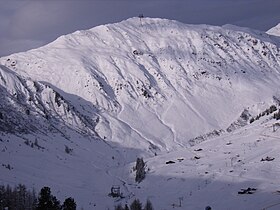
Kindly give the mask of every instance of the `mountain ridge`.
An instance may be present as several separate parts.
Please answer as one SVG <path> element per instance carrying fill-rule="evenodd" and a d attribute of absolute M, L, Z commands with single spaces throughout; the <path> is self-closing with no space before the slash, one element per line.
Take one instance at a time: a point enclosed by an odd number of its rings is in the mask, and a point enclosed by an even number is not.
<path fill-rule="evenodd" d="M 28 54 L 20 53 L 1 59 L 1 63 L 6 65 L 15 70 L 19 67 L 19 72 L 25 76 L 52 84 L 63 91 L 80 97 L 100 108 L 121 116 L 125 106 L 133 109 L 137 108 L 138 98 L 140 98 L 140 105 L 152 108 L 148 113 L 158 118 L 159 126 L 161 123 L 166 136 L 171 135 L 169 128 L 165 128 L 162 117 L 156 113 L 156 109 L 165 111 L 168 107 L 166 98 L 173 97 L 185 108 L 189 109 L 190 118 L 201 118 L 196 124 L 206 121 L 217 122 L 215 126 L 209 126 L 205 122 L 204 127 L 210 127 L 202 132 L 205 133 L 215 129 L 227 127 L 218 123 L 229 118 L 216 119 L 208 115 L 209 120 L 204 120 L 198 112 L 208 107 L 196 111 L 193 104 L 188 104 L 188 97 L 194 98 L 194 101 L 207 95 L 191 97 L 199 92 L 203 92 L 205 88 L 213 91 L 212 97 L 217 97 L 216 101 L 221 103 L 218 95 L 221 88 L 226 89 L 233 96 L 237 94 L 232 90 L 249 91 L 258 85 L 249 88 L 251 83 L 276 82 L 279 72 L 280 55 L 278 45 L 272 40 L 265 42 L 256 38 L 262 36 L 265 40 L 269 39 L 268 35 L 261 33 L 257 35 L 238 31 L 224 28 L 232 28 L 232 26 L 219 27 L 202 25 L 196 26 L 179 23 L 175 21 L 147 18 L 132 18 L 120 23 L 106 25 L 60 37 L 52 43 L 36 50 L 31 50 Z M 154 134 L 142 130 L 141 132 L 148 139 L 156 139 L 160 145 L 160 141 Z M 203 133 L 195 132 L 191 136 L 185 132 L 179 136 L 181 143 L 184 135 L 192 138 Z M 264 70 L 274 71 L 272 78 Z M 200 106 L 206 101 L 198 101 L 195 106 Z M 244 109 L 240 107 L 238 111 L 235 115 L 239 115 Z M 234 119 L 232 115 L 226 124 L 230 124 Z M 182 122 L 188 121 L 184 116 Z M 67 85 L 69 80 L 73 85 Z M 251 106 L 250 102 L 244 106 Z M 125 122 L 132 125 L 134 122 Z M 208 109 L 208 113 L 214 111 Z M 16 62 L 15 67 L 12 62 Z M 100 135 L 110 135 L 105 133 Z"/>
<path fill-rule="evenodd" d="M 61 182 L 60 186 L 64 193 L 71 191 L 66 187 L 77 180 L 72 189 L 86 208 L 91 209 L 94 202 L 103 208 L 112 208 L 111 200 L 107 196 L 110 186 L 116 184 L 123 186 L 127 202 L 133 193 L 143 197 L 137 190 L 137 184 L 132 183 L 131 167 L 138 156 L 146 157 L 153 173 L 157 175 L 162 182 L 166 177 L 160 176 L 159 171 L 164 171 L 165 165 L 159 162 L 161 157 L 165 159 L 185 154 L 189 165 L 194 166 L 192 154 L 198 155 L 191 149 L 204 145 L 212 149 L 211 142 L 220 142 L 222 151 L 225 139 L 239 139 L 237 143 L 241 145 L 247 134 L 253 143 L 255 136 L 249 131 L 255 129 L 257 133 L 268 128 L 263 126 L 267 123 L 273 125 L 271 114 L 261 123 L 255 122 L 251 125 L 249 121 L 272 105 L 278 106 L 274 99 L 279 97 L 280 63 L 280 43 L 278 39 L 263 32 L 227 25 L 222 27 L 202 25 L 188 25 L 174 21 L 151 18 L 132 18 L 119 23 L 104 25 L 62 36 L 53 42 L 37 49 L 0 58 L 0 88 L 3 93 L 0 104 L 0 132 L 4 139 L 1 150 L 8 146 L 8 152 L 4 152 L 2 164 L 11 163 L 15 170 L 6 171 L 1 179 L 8 183 L 17 180 L 27 181 L 31 185 L 51 184 L 60 196 L 59 187 L 55 187 L 55 183 Z M 20 156 L 24 157 L 24 164 L 39 157 L 38 153 L 45 155 L 39 159 L 46 163 L 49 159 L 51 164 L 44 169 L 34 162 L 36 175 L 23 179 L 19 176 L 26 176 L 26 171 L 18 162 Z M 70 175 L 65 181 L 62 176 L 56 181 L 49 179 L 43 180 L 41 176 L 47 169 L 50 177 L 59 174 Z M 152 173 L 146 182 L 138 185 L 149 191 L 158 191 L 147 186 L 154 181 Z M 26 157 L 26 150 L 32 148 L 37 151 Z M 219 164 L 215 169 L 214 177 L 220 177 Z M 173 168 L 168 175 L 173 177 L 177 168 Z M 166 205 L 157 201 L 156 205 L 162 207 Z M 7 178 L 10 174 L 15 175 L 15 179 Z M 21 154 L 11 158 L 10 153 Z M 202 166 L 211 170 L 210 164 Z M 20 124 L 18 130 L 14 129 L 16 124 Z M 213 151 L 209 150 L 207 155 L 211 156 Z M 77 171 L 71 176 L 72 169 Z M 151 163 L 159 163 L 159 167 Z M 14 140 L 10 144 L 8 139 Z M 86 193 L 82 192 L 84 186 Z M 16 145 L 14 149 L 11 144 Z"/>

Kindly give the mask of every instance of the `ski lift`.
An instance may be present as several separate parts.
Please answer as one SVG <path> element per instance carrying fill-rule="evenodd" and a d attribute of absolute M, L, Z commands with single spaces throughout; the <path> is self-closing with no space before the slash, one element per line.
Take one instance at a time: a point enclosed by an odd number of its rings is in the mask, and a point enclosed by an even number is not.
<path fill-rule="evenodd" d="M 111 188 L 111 193 L 109 195 L 113 197 L 121 197 L 120 188 L 120 186 L 118 185 L 113 185 Z"/>

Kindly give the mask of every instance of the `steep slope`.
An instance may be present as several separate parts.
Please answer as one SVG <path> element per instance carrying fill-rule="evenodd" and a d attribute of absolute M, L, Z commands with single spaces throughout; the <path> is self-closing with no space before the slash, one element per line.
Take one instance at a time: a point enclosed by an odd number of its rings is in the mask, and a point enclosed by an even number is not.
<path fill-rule="evenodd" d="M 77 112 L 74 107 L 55 91 L 47 85 L 24 78 L 4 66 L 0 66 L 1 108 L 1 131 L 8 133 L 19 134 L 36 133 L 38 132 L 47 135 L 48 131 L 55 132 L 60 132 L 64 135 L 60 126 L 68 127 L 83 134 L 91 135 L 94 137 L 98 137 L 94 130 L 95 125 L 94 121 L 89 122 L 86 117 Z"/>
<path fill-rule="evenodd" d="M 163 185 L 170 177 L 177 177 L 176 167 L 167 172 L 161 159 L 194 154 L 190 146 L 204 145 L 207 150 L 205 157 L 209 158 L 209 164 L 204 162 L 199 171 L 211 169 L 211 161 L 217 161 L 225 156 L 212 154 L 210 149 L 220 144 L 223 138 L 230 140 L 238 140 L 237 145 L 242 145 L 248 135 L 252 141 L 264 129 L 261 123 L 249 125 L 251 120 L 273 104 L 278 108 L 280 95 L 280 42 L 278 38 L 261 32 L 229 25 L 221 27 L 202 25 L 186 25 L 175 21 L 146 18 L 132 18 L 120 23 L 105 25 L 63 36 L 41 48 L 0 58 L 0 79 L 1 99 L 0 103 L 1 167 L 0 180 L 4 183 L 26 183 L 37 188 L 46 185 L 51 186 L 59 197 L 74 196 L 85 209 L 101 209 L 112 208 L 114 201 L 107 196 L 113 184 L 120 185 L 126 198 L 121 200 L 130 202 L 134 195 L 143 198 L 148 194 L 153 198 L 157 207 L 164 209 L 177 197 L 162 199 L 171 195 L 163 192 L 162 196 L 155 195 L 170 188 L 178 196 L 177 186 L 188 187 L 194 191 L 197 185 L 188 186 L 198 174 L 193 172 L 181 174 L 172 185 Z M 148 158 L 148 164 L 155 176 L 149 175 L 145 181 L 139 185 L 135 184 L 129 172 L 137 156 Z M 228 170 L 217 164 L 213 170 L 215 180 L 225 175 L 215 176 L 222 170 Z M 194 164 L 191 159 L 188 163 L 195 171 L 199 161 Z M 207 192 L 216 191 L 217 185 L 212 188 L 207 188 Z M 257 152 L 254 158 L 259 159 L 263 153 Z M 192 205 L 195 210 L 198 199 L 194 199 Z M 221 145 L 218 150 L 222 152 L 225 148 Z M 156 183 L 157 188 L 151 187 L 151 183 Z M 185 185 L 180 181 L 188 179 Z M 266 181 L 261 177 L 261 182 Z"/>
<path fill-rule="evenodd" d="M 1 153 L 0 166 L 0 183 L 5 184 L 16 185 L 23 182 L 29 188 L 34 187 L 37 191 L 44 186 L 50 186 L 56 196 L 63 200 L 67 197 L 71 196 L 78 200 L 78 205 L 90 209 L 94 202 L 98 202 L 101 209 L 112 202 L 107 195 L 112 184 L 122 184 L 121 175 L 121 170 L 111 174 L 110 170 L 113 170 L 123 164 L 125 159 L 119 149 L 125 154 L 126 148 L 116 145 L 109 145 L 100 138 L 93 129 L 98 119 L 89 119 L 76 110 L 73 106 L 49 86 L 23 77 L 17 74 L 4 66 L 0 66 L 0 88 L 1 92 L 0 99 L 0 149 Z M 141 152 L 134 150 L 134 159 Z M 94 193 L 94 199 L 91 198 Z"/>
<path fill-rule="evenodd" d="M 187 140 L 201 134 L 217 129 L 224 129 L 241 114 L 244 108 L 252 105 L 257 102 L 270 100 L 277 90 L 279 78 L 279 64 L 280 60 L 279 43 L 263 33 L 230 26 L 220 27 L 201 25 L 197 26 L 181 24 L 175 21 L 145 18 L 141 20 L 137 18 L 132 18 L 120 23 L 96 27 L 90 30 L 76 32 L 59 38 L 52 43 L 44 47 L 24 53 L 15 54 L 1 59 L 1 63 L 11 68 L 18 73 L 49 84 L 58 89 L 61 95 L 64 91 L 69 95 L 65 97 L 78 107 L 94 116 L 97 110 L 91 109 L 92 105 L 98 108 L 102 116 L 96 130 L 101 137 L 128 145 L 133 143 L 129 140 L 114 138 L 120 130 L 129 130 L 139 137 L 133 142 L 145 142 L 155 148 L 166 149 L 188 144 Z M 79 97 L 89 102 L 87 107 L 84 103 L 76 102 Z"/>

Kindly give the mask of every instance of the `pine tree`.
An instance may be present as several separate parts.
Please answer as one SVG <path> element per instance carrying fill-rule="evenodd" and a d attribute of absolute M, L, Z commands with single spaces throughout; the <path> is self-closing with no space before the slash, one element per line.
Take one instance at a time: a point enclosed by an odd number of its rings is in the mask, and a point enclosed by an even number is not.
<path fill-rule="evenodd" d="M 5 204 L 4 201 L 5 203 L 5 187 L 1 185 L 0 188 L 0 209 L 4 209 L 5 205 L 4 207 Z"/>
<path fill-rule="evenodd" d="M 279 120 L 280 118 L 280 109 L 278 112 L 274 114 L 273 118 L 276 118 L 274 119 Z"/>
<path fill-rule="evenodd" d="M 145 173 L 146 175 L 145 168 L 145 164 L 143 160 L 143 158 L 137 158 L 136 165 L 135 170 L 136 168 L 136 174 L 135 181 L 139 183 L 145 178 Z"/>
<path fill-rule="evenodd" d="M 6 196 L 6 206 L 11 208 L 15 207 L 13 205 L 14 201 L 14 197 L 13 194 L 12 189 L 8 184 L 6 188 L 6 194 L 5 192 Z"/>
<path fill-rule="evenodd" d="M 151 200 L 147 200 L 147 201 L 145 205 L 144 210 L 154 210 L 151 202 L 149 201 Z"/>
<path fill-rule="evenodd" d="M 51 191 L 49 187 L 43 187 L 40 192 L 39 196 L 38 203 L 36 210 L 60 210 L 60 202 L 57 200 L 55 196 L 51 195 Z"/>
<path fill-rule="evenodd" d="M 25 210 L 26 208 L 27 195 L 27 191 L 25 186 L 21 184 L 20 184 L 15 188 L 14 192 L 15 191 L 17 202 L 17 209 L 20 210 Z"/>
<path fill-rule="evenodd" d="M 28 209 L 36 210 L 36 207 L 38 203 L 37 196 L 35 189 L 33 188 L 32 192 L 29 192 L 27 199 L 27 205 L 28 203 L 27 208 L 28 206 L 27 210 Z"/>
<path fill-rule="evenodd" d="M 61 210 L 61 208 L 60 201 L 54 196 L 52 196 L 53 208 L 53 210 Z"/>
<path fill-rule="evenodd" d="M 142 210 L 142 206 L 141 202 L 137 199 L 135 199 L 130 206 L 130 209 L 133 210 Z"/>
<path fill-rule="evenodd" d="M 118 204 L 115 208 L 115 210 L 124 210 L 121 204 Z"/>
<path fill-rule="evenodd" d="M 125 204 L 124 210 L 129 210 L 129 208 L 127 204 Z"/>
<path fill-rule="evenodd" d="M 65 200 L 62 206 L 62 210 L 76 210 L 76 204 L 73 198 L 70 197 L 66 199 Z"/>
<path fill-rule="evenodd" d="M 5 188 L 5 186 L 0 186 L 0 210 L 7 208 L 13 210 L 13 209 L 18 210 L 24 210 L 28 209 L 29 210 L 33 210 L 35 209 L 36 201 L 36 195 L 33 196 L 33 192 L 27 190 L 25 185 L 20 184 L 12 189 L 8 184 Z"/>

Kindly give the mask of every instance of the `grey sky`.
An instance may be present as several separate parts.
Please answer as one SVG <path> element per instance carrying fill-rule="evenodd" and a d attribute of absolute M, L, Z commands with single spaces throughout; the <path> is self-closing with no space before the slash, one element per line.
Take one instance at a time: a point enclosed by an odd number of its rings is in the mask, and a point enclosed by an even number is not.
<path fill-rule="evenodd" d="M 141 13 L 149 17 L 158 17 L 178 20 L 185 23 L 196 24 L 204 23 L 214 25 L 232 24 L 249 27 L 261 30 L 267 30 L 280 22 L 280 0 L 0 0 L 0 56 L 1 56 L 38 47 L 52 41 L 61 35 L 69 33 L 81 29 L 86 29 L 91 28 L 97 25 L 116 22 L 135 16 Z"/>

